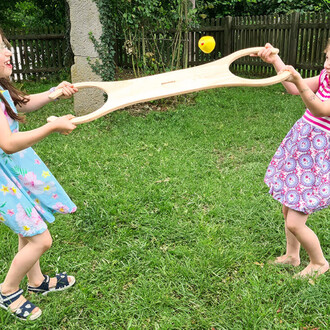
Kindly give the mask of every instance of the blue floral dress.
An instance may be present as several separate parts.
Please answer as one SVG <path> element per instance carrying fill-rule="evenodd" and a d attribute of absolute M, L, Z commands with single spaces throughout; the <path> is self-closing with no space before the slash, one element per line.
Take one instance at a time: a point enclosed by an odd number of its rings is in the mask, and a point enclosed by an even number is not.
<path fill-rule="evenodd" d="M 47 229 L 47 225 L 45 221 L 51 223 L 55 220 L 54 213 L 66 214 L 75 212 L 76 207 L 64 190 L 43 162 L 31 147 L 13 154 L 7 154 L 0 148 L 0 223 L 3 223 L 9 227 L 16 233 L 24 237 L 28 237 L 43 233 Z M 6 111 L 4 103 L 0 101 L 0 110 L 5 114 L 12 132 L 19 132 L 19 127 L 18 122 L 10 118 Z M 4 90 L 0 87 L 0 91 L 10 105 L 12 109 L 16 112 L 15 106 L 8 91 Z"/>

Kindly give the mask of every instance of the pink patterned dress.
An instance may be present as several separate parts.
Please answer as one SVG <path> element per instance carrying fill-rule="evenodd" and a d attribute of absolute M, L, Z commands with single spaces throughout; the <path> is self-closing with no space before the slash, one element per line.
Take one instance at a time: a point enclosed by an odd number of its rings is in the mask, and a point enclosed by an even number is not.
<path fill-rule="evenodd" d="M 327 207 L 330 203 L 330 117 L 326 117 L 318 118 L 312 115 L 308 108 L 302 118 L 296 122 L 282 142 L 271 161 L 267 169 L 264 181 L 270 189 L 269 192 L 274 198 L 284 205 L 294 210 L 309 214 Z M 316 94 L 322 101 L 330 100 L 330 94 L 329 77 L 324 69 L 319 76 L 319 88 Z"/>

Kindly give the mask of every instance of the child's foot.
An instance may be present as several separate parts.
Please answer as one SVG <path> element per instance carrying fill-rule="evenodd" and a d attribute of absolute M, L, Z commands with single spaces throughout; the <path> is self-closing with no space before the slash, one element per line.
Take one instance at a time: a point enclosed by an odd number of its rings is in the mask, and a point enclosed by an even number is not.
<path fill-rule="evenodd" d="M 317 277 L 323 274 L 328 271 L 329 267 L 329 263 L 326 261 L 325 263 L 321 265 L 311 264 L 311 263 L 303 270 L 294 276 L 294 278 L 314 277 Z"/>
<path fill-rule="evenodd" d="M 28 291 L 31 293 L 40 293 L 44 295 L 46 295 L 50 292 L 61 291 L 65 290 L 69 288 L 75 284 L 75 278 L 72 276 L 68 276 L 65 272 L 63 273 L 57 274 L 55 278 L 51 278 L 47 275 L 43 275 L 44 277 L 44 281 L 38 286 L 33 286 L 29 284 L 28 287 Z"/>
<path fill-rule="evenodd" d="M 55 289 L 57 285 L 58 281 L 58 278 L 56 277 L 52 277 L 51 279 L 50 277 L 49 285 L 49 289 Z M 68 279 L 69 286 L 72 286 L 75 281 L 75 278 L 72 276 L 67 276 L 67 281 Z"/>
<path fill-rule="evenodd" d="M 271 261 L 270 263 L 278 265 L 291 265 L 295 267 L 300 265 L 300 258 L 298 258 L 286 255 L 282 255 L 284 256 L 277 257 L 274 261 Z"/>
<path fill-rule="evenodd" d="M 23 290 L 19 290 L 15 292 L 11 293 L 6 292 L 2 292 L 2 288 L 0 284 L 0 307 L 4 309 L 8 310 L 15 316 L 20 319 L 24 321 L 29 320 L 34 320 L 38 318 L 42 314 L 41 310 L 29 301 L 22 295 Z"/>

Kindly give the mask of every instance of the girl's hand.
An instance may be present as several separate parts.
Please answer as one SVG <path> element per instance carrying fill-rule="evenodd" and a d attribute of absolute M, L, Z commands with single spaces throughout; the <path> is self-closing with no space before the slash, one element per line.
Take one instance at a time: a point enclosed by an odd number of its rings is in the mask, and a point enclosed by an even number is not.
<path fill-rule="evenodd" d="M 293 66 L 287 65 L 277 73 L 280 74 L 285 71 L 289 71 L 291 74 L 286 81 L 288 82 L 292 82 L 292 83 L 296 84 L 303 79 L 299 73 L 295 70 Z"/>
<path fill-rule="evenodd" d="M 70 114 L 58 118 L 49 124 L 53 126 L 53 130 L 54 132 L 58 132 L 62 134 L 67 135 L 71 133 L 76 127 L 77 126 L 72 123 L 71 119 L 75 118 L 74 117 L 74 116 Z"/>
<path fill-rule="evenodd" d="M 272 51 L 273 47 L 270 43 L 266 43 L 265 47 L 260 51 L 259 51 L 257 55 L 252 55 L 254 56 L 258 56 L 265 62 L 270 64 L 274 64 L 278 58 L 278 55 L 276 54 L 272 54 Z"/>
<path fill-rule="evenodd" d="M 55 86 L 55 90 L 60 89 L 62 88 L 63 92 L 63 95 L 59 97 L 63 99 L 67 99 L 71 97 L 72 97 L 72 95 L 79 91 L 78 90 L 78 89 L 73 86 L 73 84 L 66 81 L 62 81 L 56 88 Z"/>

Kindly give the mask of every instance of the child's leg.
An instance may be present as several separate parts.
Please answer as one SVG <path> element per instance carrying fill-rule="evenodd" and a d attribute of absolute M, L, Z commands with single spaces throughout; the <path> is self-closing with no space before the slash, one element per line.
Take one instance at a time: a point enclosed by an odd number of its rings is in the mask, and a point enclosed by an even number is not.
<path fill-rule="evenodd" d="M 316 235 L 310 228 L 306 226 L 306 222 L 308 217 L 306 214 L 289 209 L 287 215 L 287 227 L 290 232 L 294 235 L 304 248 L 308 254 L 310 259 L 309 265 L 301 272 L 297 276 L 316 275 L 320 275 L 324 273 L 329 269 L 329 265 L 323 254 L 319 241 Z"/>
<path fill-rule="evenodd" d="M 30 270 L 38 261 L 42 254 L 49 249 L 52 243 L 52 239 L 48 230 L 47 229 L 44 233 L 34 236 L 26 238 L 27 243 L 22 247 L 18 251 L 13 260 L 1 289 L 3 295 L 9 295 L 17 291 L 19 288 L 20 283 L 24 277 Z M 12 308 L 16 308 L 24 303 L 26 299 L 22 299 L 22 300 L 15 302 L 15 306 L 9 306 Z M 33 312 L 36 312 L 36 308 Z"/>
<path fill-rule="evenodd" d="M 36 263 L 32 266 L 30 270 L 27 272 L 28 284 L 33 287 L 39 287 L 44 280 L 44 278 L 43 274 L 41 270 L 39 259 L 38 259 Z M 27 243 L 28 245 L 28 241 L 29 240 L 24 237 L 19 237 L 19 250 L 21 250 Z M 56 286 L 57 282 L 56 276 L 52 278 L 50 278 L 49 287 L 52 288 Z M 69 284 L 73 278 L 69 277 L 68 278 Z"/>
<path fill-rule="evenodd" d="M 29 282 L 32 280 L 35 282 L 40 283 L 39 285 L 41 284 L 44 279 L 42 272 L 41 273 L 39 258 L 36 262 L 30 269 L 26 274 Z M 19 236 L 19 251 L 25 247 L 29 242 L 29 241 L 27 238 Z"/>
<path fill-rule="evenodd" d="M 289 264 L 294 266 L 298 266 L 300 263 L 300 244 L 296 237 L 293 234 L 287 227 L 287 216 L 289 208 L 283 205 L 283 212 L 285 223 L 286 245 L 286 253 L 282 256 L 276 258 L 275 261 L 276 264 Z"/>

